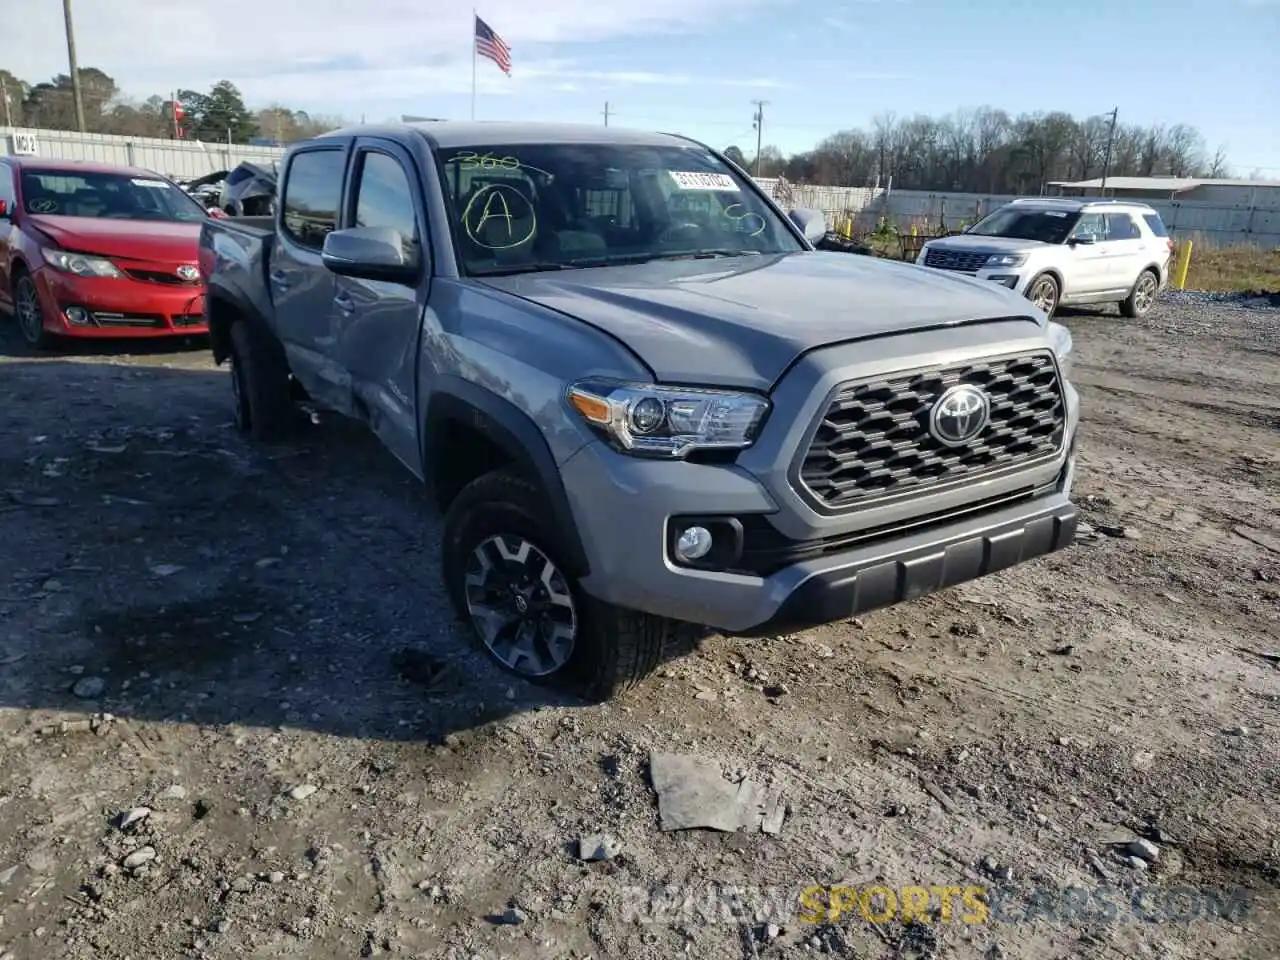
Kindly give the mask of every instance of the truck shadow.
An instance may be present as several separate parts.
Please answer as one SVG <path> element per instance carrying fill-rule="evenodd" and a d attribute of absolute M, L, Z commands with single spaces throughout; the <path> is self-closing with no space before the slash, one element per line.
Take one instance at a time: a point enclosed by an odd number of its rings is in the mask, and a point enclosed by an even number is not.
<path fill-rule="evenodd" d="M 581 703 L 506 674 L 473 645 L 445 597 L 438 562 L 440 520 L 423 488 L 360 424 L 339 419 L 306 426 L 294 442 L 257 446 L 232 428 L 226 374 L 205 359 L 156 355 L 126 362 L 48 359 L 0 361 L 0 394 L 10 415 L 10 444 L 0 450 L 0 568 L 0 708 L 35 711 L 15 728 L 106 712 L 127 720 L 308 728 L 345 737 L 438 741 L 448 734 L 541 706 Z"/>

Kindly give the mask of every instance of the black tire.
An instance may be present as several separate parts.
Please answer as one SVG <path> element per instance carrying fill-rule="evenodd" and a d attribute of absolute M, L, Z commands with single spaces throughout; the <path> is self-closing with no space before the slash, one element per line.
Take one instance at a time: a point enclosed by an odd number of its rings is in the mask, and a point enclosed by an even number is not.
<path fill-rule="evenodd" d="M 1159 276 L 1153 269 L 1146 269 L 1137 277 L 1128 297 L 1118 305 L 1121 313 L 1125 318 L 1135 319 L 1145 315 L 1154 303 L 1159 291 Z"/>
<path fill-rule="evenodd" d="M 270 343 L 265 336 L 245 321 L 236 321 L 230 329 L 230 359 L 235 423 L 238 429 L 251 435 L 254 439 L 266 441 L 283 439 L 292 433 L 298 418 L 298 410 L 292 399 L 287 365 L 278 347 Z"/>
<path fill-rule="evenodd" d="M 27 273 L 23 272 L 18 276 L 14 286 L 14 308 L 13 315 L 24 341 L 34 350 L 48 350 L 54 346 L 56 338 L 43 327 L 43 313 L 38 292 L 34 279 Z"/>
<path fill-rule="evenodd" d="M 550 513 L 538 486 L 512 472 L 500 470 L 479 477 L 461 491 L 449 508 L 444 522 L 442 568 L 445 585 L 455 609 L 476 642 L 503 669 L 533 683 L 554 687 L 598 703 L 612 698 L 644 679 L 680 641 L 680 631 L 673 621 L 603 603 L 587 595 L 566 571 L 564 539 L 544 520 Z M 505 613 L 513 619 L 495 630 L 494 646 L 503 646 L 516 636 L 514 617 L 520 616 L 537 632 L 529 650 L 548 655 L 538 664 L 529 656 L 504 658 L 487 643 L 474 608 L 496 611 L 503 601 L 486 602 L 496 595 L 513 599 Z M 517 564 L 506 558 L 507 570 L 484 575 L 483 584 L 468 584 L 468 572 L 476 573 L 481 549 L 492 557 L 500 537 L 507 552 L 521 552 L 527 543 L 526 559 Z M 568 619 L 574 630 L 569 650 L 556 655 L 552 645 Z M 522 583 L 533 592 L 526 603 L 517 605 L 513 589 Z M 528 661 L 528 670 L 513 666 L 513 662 Z M 548 561 L 553 570 L 549 574 L 540 560 Z M 572 602 L 572 609 L 566 613 L 563 600 Z"/>
<path fill-rule="evenodd" d="M 1042 273 L 1033 278 L 1026 288 L 1026 298 L 1042 308 L 1048 316 L 1052 317 L 1057 309 L 1061 293 L 1060 287 L 1057 280 L 1052 274 Z"/>

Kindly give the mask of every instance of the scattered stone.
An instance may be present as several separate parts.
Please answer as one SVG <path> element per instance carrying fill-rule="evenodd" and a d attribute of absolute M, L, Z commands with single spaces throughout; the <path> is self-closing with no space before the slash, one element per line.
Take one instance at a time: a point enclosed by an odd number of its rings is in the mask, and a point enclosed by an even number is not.
<path fill-rule="evenodd" d="M 781 934 L 781 929 L 776 923 L 770 923 L 765 926 L 763 933 L 763 939 L 767 942 L 771 942 L 777 939 Z"/>
<path fill-rule="evenodd" d="M 159 799 L 164 800 L 183 800 L 186 796 L 186 791 L 184 787 L 175 783 L 167 788 L 159 794 Z"/>
<path fill-rule="evenodd" d="M 73 695 L 81 699 L 96 699 L 104 693 L 106 688 L 106 682 L 102 677 L 83 677 L 74 684 L 71 691 Z"/>
<path fill-rule="evenodd" d="M 700 701 L 713 702 L 718 699 L 717 695 L 714 691 L 704 690 L 699 692 L 695 695 L 695 699 Z"/>
<path fill-rule="evenodd" d="M 150 816 L 152 812 L 150 808 L 144 806 L 140 806 L 123 813 L 120 816 L 118 825 L 121 830 L 127 829 L 135 824 L 140 822 Z"/>
<path fill-rule="evenodd" d="M 175 564 L 159 564 L 151 567 L 151 572 L 156 576 L 164 578 L 172 576 L 183 570 L 183 566 Z"/>
<path fill-rule="evenodd" d="M 280 564 L 282 562 L 280 557 L 266 557 L 255 562 L 255 567 L 259 569 L 263 569 Z"/>
<path fill-rule="evenodd" d="M 1137 871 L 1145 871 L 1148 867 L 1148 862 L 1139 857 L 1135 856 L 1130 856 L 1125 858 L 1125 861 L 1129 867 Z"/>
<path fill-rule="evenodd" d="M 1152 842 L 1144 839 L 1138 839 L 1128 843 L 1126 849 L 1128 853 L 1149 863 L 1158 861 L 1160 849 Z"/>
<path fill-rule="evenodd" d="M 1249 734 L 1249 728 L 1242 726 L 1223 728 L 1223 733 L 1230 736 L 1238 736 L 1243 737 Z"/>
<path fill-rule="evenodd" d="M 244 894 L 250 893 L 253 889 L 253 885 L 250 879 L 242 876 L 232 881 L 230 888 L 233 892 Z"/>
<path fill-rule="evenodd" d="M 749 776 L 736 784 L 726 780 L 718 766 L 687 755 L 652 753 L 650 757 L 650 777 L 658 795 L 661 829 L 665 831 L 704 828 L 727 832 L 762 829 L 767 817 L 771 829 L 781 824 L 777 811 L 779 800 Z"/>
<path fill-rule="evenodd" d="M 260 619 L 264 615 L 260 612 L 242 612 L 233 615 L 231 619 L 234 623 L 244 625 L 251 624 Z"/>
<path fill-rule="evenodd" d="M 318 788 L 315 784 L 301 784 L 291 789 L 288 794 L 291 799 L 298 801 L 305 800 L 317 792 Z"/>
<path fill-rule="evenodd" d="M 827 659 L 833 658 L 835 653 L 832 647 L 824 643 L 818 643 L 816 646 L 817 653 L 820 658 Z"/>
<path fill-rule="evenodd" d="M 135 870 L 155 860 L 157 856 L 157 852 L 152 846 L 148 845 L 140 848 L 129 854 L 122 862 L 122 866 L 127 870 Z"/>
<path fill-rule="evenodd" d="M 605 834 L 583 835 L 579 840 L 579 859 L 586 861 L 596 861 L 611 860 L 617 855 L 621 848 L 619 841 L 611 835 Z"/>
<path fill-rule="evenodd" d="M 280 871 L 270 871 L 265 877 L 267 884 L 276 885 L 284 882 L 285 878 L 285 874 Z"/>
<path fill-rule="evenodd" d="M 789 688 L 783 683 L 769 685 L 764 687 L 762 693 L 769 698 L 779 698 L 789 693 Z"/>
<path fill-rule="evenodd" d="M 527 918 L 526 914 L 518 907 L 509 907 L 500 915 L 494 919 L 494 922 L 501 925 L 518 925 L 523 923 Z"/>
<path fill-rule="evenodd" d="M 1069 656 L 1073 654 L 1075 650 L 1075 644 L 1068 643 L 1055 648 L 1051 652 L 1052 654 L 1060 656 Z"/>

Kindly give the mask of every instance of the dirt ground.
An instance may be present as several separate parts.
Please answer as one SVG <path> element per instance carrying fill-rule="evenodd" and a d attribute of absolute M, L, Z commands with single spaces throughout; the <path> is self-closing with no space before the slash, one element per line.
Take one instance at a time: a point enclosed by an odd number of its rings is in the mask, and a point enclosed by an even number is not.
<path fill-rule="evenodd" d="M 1136 322 L 1103 312 L 1069 314 L 1085 411 L 1077 498 L 1092 529 L 1070 550 L 924 600 L 809 633 L 763 642 L 714 637 L 619 702 L 589 709 L 512 680 L 470 648 L 443 600 L 437 565 L 438 520 L 417 484 L 356 426 L 326 420 L 286 447 L 255 447 L 230 427 L 230 387 L 202 346 L 29 357 L 6 322 L 0 337 L 0 953 L 2 958 L 550 957 L 1163 958 L 1277 958 L 1280 943 L 1280 310 L 1183 300 Z M 788 805 L 780 833 L 662 831 L 648 771 L 650 751 L 683 753 L 772 784 Z M 983 923 L 940 911 L 906 924 L 876 897 L 818 925 L 796 899 L 807 886 L 984 887 L 992 908 Z M 618 848 L 609 860 L 582 862 L 577 843 L 582 834 L 610 833 Z M 1159 850 L 1149 865 L 1119 846 L 1143 837 Z M 121 829 L 120 815 L 140 806 L 152 812 Z"/>

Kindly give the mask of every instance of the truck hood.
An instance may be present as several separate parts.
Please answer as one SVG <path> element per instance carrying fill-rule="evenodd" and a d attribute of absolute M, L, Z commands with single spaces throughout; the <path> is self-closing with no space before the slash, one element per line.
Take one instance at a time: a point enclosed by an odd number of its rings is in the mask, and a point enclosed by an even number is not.
<path fill-rule="evenodd" d="M 616 337 L 644 361 L 660 381 L 768 390 L 799 356 L 815 348 L 870 337 L 999 318 L 1024 317 L 1031 323 L 1043 323 L 1026 299 L 990 282 L 864 256 L 831 252 L 802 253 L 703 260 L 656 261 L 645 264 L 536 273 L 483 279 L 489 286 L 580 319 Z"/>
<path fill-rule="evenodd" d="M 29 215 L 26 221 L 66 251 L 114 258 L 179 263 L 192 263 L 196 261 L 201 222 L 144 221 L 49 215 Z"/>
<path fill-rule="evenodd" d="M 962 234 L 928 242 L 929 248 L 934 249 L 970 252 L 1012 253 L 1033 250 L 1048 246 L 1048 244 L 1035 240 Z"/>

